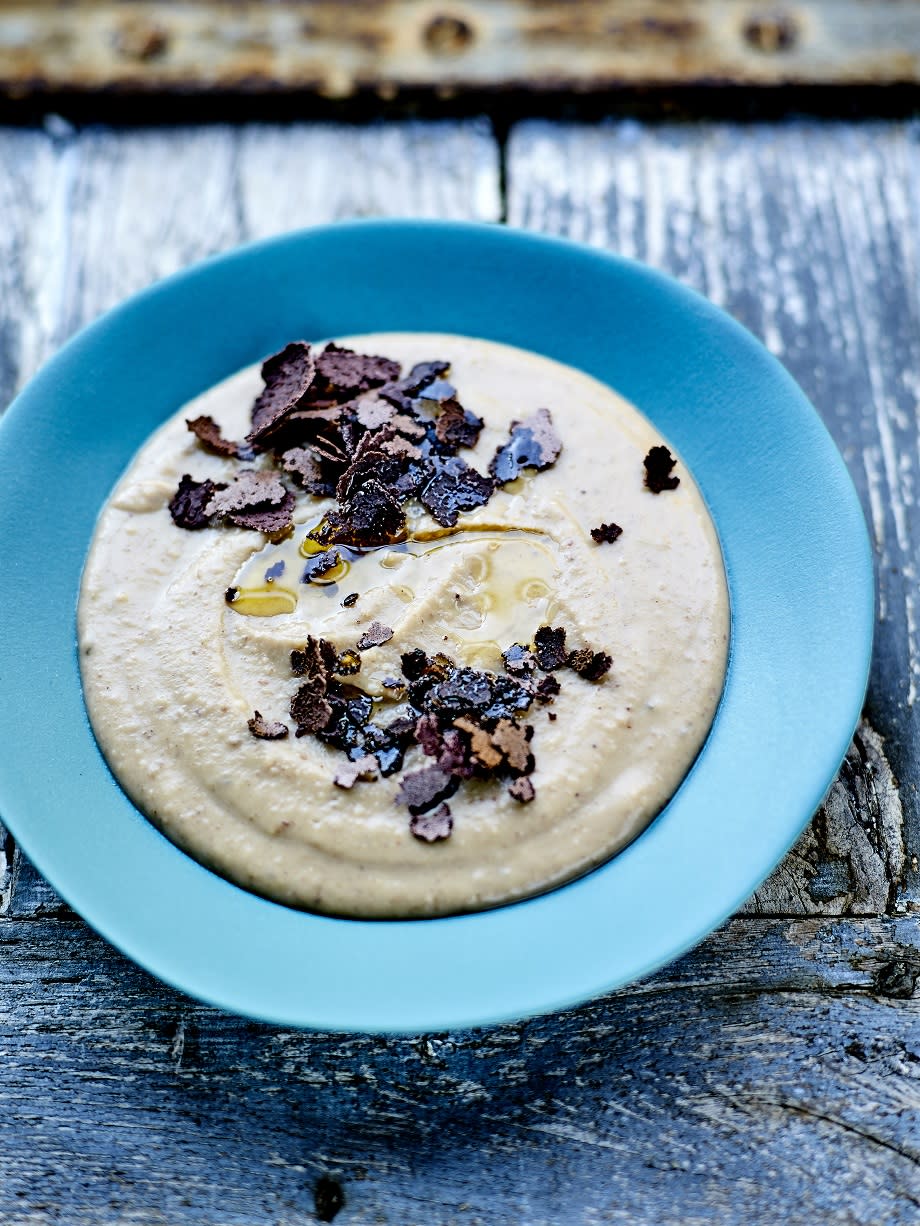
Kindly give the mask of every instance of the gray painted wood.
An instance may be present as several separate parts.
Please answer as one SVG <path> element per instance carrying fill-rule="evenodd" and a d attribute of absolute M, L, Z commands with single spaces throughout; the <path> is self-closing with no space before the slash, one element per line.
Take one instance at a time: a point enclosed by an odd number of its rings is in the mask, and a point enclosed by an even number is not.
<path fill-rule="evenodd" d="M 512 1026 L 407 1039 L 302 1034 L 245 1022 L 186 1000 L 123 960 L 68 910 L 7 840 L 0 840 L 0 1221 L 11 1226 L 293 1226 L 332 1218 L 346 1224 L 535 1226 L 589 1223 L 910 1223 L 920 1211 L 920 927 L 902 878 L 916 807 L 909 764 L 913 719 L 902 677 L 913 660 L 908 590 L 885 571 L 883 627 L 869 708 L 837 783 L 811 828 L 742 915 L 659 975 L 580 1009 Z M 916 342 L 915 264 L 908 234 L 915 172 L 908 128 L 788 128 L 582 128 L 527 124 L 512 132 L 506 168 L 512 219 L 642 255 L 699 285 L 767 337 L 826 413 L 869 500 L 884 566 L 910 563 L 915 428 L 905 396 Z M 399 213 L 497 218 L 500 213 L 498 150 L 483 124 L 82 132 L 55 123 L 47 133 L 0 132 L 0 386 L 7 397 L 72 330 L 152 278 L 248 237 L 339 216 Z M 849 193 L 831 182 L 838 160 L 848 168 Z"/>
<path fill-rule="evenodd" d="M 920 304 L 917 293 L 918 152 L 916 127 L 902 124 L 791 123 L 740 127 L 726 124 L 641 126 L 633 122 L 571 127 L 529 121 L 513 130 L 508 151 L 509 221 L 603 246 L 663 268 L 704 293 L 743 322 L 783 361 L 811 397 L 841 448 L 863 501 L 876 544 L 880 597 L 878 626 L 866 717 L 899 785 L 907 859 L 901 856 L 893 811 L 884 852 L 893 900 L 906 908 L 920 899 L 917 857 L 920 850 L 920 639 L 915 596 L 920 513 L 915 497 L 919 473 L 916 416 L 920 346 Z M 846 879 L 832 848 L 821 871 L 824 892 Z M 799 909 L 777 878 L 769 892 L 787 895 L 783 909 Z"/>
<path fill-rule="evenodd" d="M 902 990 L 920 968 L 917 926 L 912 919 L 733 921 L 698 950 L 651 980 L 579 1010 L 512 1026 L 410 1039 L 310 1035 L 251 1024 L 190 1003 L 157 985 L 76 923 L 21 921 L 0 924 L 0 1051 L 0 1181 L 5 1225 L 97 1226 L 100 1221 L 248 1226 L 313 1222 L 317 1180 L 334 1178 L 345 1195 L 342 1224 L 448 1224 L 669 1223 L 909 1223 L 920 1211 L 920 1003 L 883 994 Z"/>

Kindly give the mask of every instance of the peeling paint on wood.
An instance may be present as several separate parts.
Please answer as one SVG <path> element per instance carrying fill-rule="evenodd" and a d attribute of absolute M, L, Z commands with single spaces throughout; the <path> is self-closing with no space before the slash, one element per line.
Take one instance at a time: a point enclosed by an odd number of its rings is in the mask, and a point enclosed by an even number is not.
<path fill-rule="evenodd" d="M 361 0 L 287 0 L 270 4 L 246 0 L 186 0 L 182 3 L 105 0 L 6 0 L 0 7 L 0 90 L 10 96 L 73 90 L 269 91 L 306 90 L 337 99 L 368 88 L 390 98 L 402 88 L 433 90 L 443 95 L 470 89 L 595 90 L 606 87 L 725 82 L 764 85 L 791 83 L 853 84 L 917 82 L 920 71 L 920 15 L 914 6 L 891 0 L 790 0 L 760 7 L 745 0 L 591 0 L 576 4 L 562 0 Z"/>

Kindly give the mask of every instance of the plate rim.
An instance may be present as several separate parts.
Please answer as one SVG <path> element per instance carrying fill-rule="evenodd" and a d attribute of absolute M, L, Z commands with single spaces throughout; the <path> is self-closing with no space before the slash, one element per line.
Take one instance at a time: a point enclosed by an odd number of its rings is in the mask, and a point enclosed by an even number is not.
<path fill-rule="evenodd" d="M 558 259 L 585 267 L 605 268 L 634 286 L 640 284 L 678 306 L 705 331 L 707 325 L 730 340 L 764 369 L 796 413 L 803 414 L 813 436 L 823 436 L 825 459 L 836 472 L 835 491 L 845 503 L 856 538 L 850 542 L 852 558 L 860 557 L 861 608 L 855 608 L 847 711 L 837 718 L 831 753 L 840 766 L 862 710 L 871 656 L 875 600 L 871 547 L 866 524 L 852 480 L 819 415 L 781 364 L 739 323 L 691 289 L 666 274 L 624 257 L 560 238 L 484 223 L 405 219 L 369 219 L 307 228 L 250 243 L 211 257 L 143 289 L 82 329 L 32 378 L 0 419 L 0 455 L 19 430 L 32 428 L 35 404 L 52 393 L 56 380 L 66 381 L 107 334 L 176 294 L 193 292 L 222 270 L 230 273 L 272 259 L 302 245 L 345 242 L 393 244 L 441 239 L 446 244 L 513 248 L 526 259 Z M 47 849 L 31 815 L 21 816 L 7 775 L 0 768 L 0 816 L 25 852 L 66 901 L 103 937 L 164 982 L 207 1003 L 264 1021 L 324 1030 L 395 1033 L 487 1025 L 571 1007 L 647 975 L 694 946 L 726 919 L 780 860 L 834 781 L 823 768 L 810 793 L 812 808 L 788 827 L 770 862 L 762 861 L 753 884 L 748 876 L 676 940 L 658 940 L 654 955 L 633 958 L 631 967 L 556 992 L 551 985 L 530 986 L 522 1007 L 502 998 L 500 986 L 492 981 L 481 990 L 495 1001 L 494 1007 L 474 1003 L 465 1009 L 432 1007 L 413 1020 L 392 1009 L 377 1019 L 354 1016 L 340 1007 L 310 1001 L 308 1017 L 303 1015 L 303 1004 L 266 1009 L 212 974 L 204 974 L 199 953 L 176 970 L 176 951 L 163 957 L 112 923 L 111 916 L 83 896 L 78 884 Z M 692 788 L 720 730 L 721 705 L 709 737 L 681 788 L 660 816 L 627 848 L 593 872 L 542 896 L 471 915 L 412 921 L 362 921 L 335 919 L 290 909 L 263 899 L 255 899 L 265 915 L 296 916 L 320 941 L 327 940 L 333 926 L 388 928 L 394 932 L 430 932 L 449 924 L 459 933 L 475 928 L 505 929 L 500 917 L 530 908 L 534 913 L 548 901 L 587 886 L 596 893 L 596 882 L 615 865 L 633 866 L 660 839 L 665 817 Z M 190 861 L 196 872 L 178 874 L 188 882 L 200 873 L 219 882 L 218 890 L 249 914 L 254 897 Z M 172 856 L 189 859 L 137 814 L 137 821 L 164 843 Z M 408 941 L 436 958 L 438 951 L 433 939 Z M 734 678 L 735 650 L 733 631 L 726 686 Z M 734 609 L 736 593 L 727 561 L 730 598 Z M 2 765 L 6 767 L 13 743 L 6 739 Z M 597 898 L 590 899 L 586 913 L 600 912 Z M 640 411 L 655 420 L 647 405 L 639 404 Z M 712 514 L 721 539 L 718 508 Z M 75 594 L 68 621 L 75 622 Z M 681 453 L 688 449 L 668 433 Z M 74 649 L 73 667 L 80 681 Z M 285 923 L 268 925 L 285 931 Z"/>

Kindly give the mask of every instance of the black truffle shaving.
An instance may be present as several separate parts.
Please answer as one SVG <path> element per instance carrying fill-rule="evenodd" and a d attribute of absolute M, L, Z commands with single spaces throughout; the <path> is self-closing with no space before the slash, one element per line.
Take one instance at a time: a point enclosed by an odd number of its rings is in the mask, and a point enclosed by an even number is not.
<path fill-rule="evenodd" d="M 197 530 L 208 526 L 211 520 L 210 513 L 206 510 L 213 495 L 220 487 L 208 479 L 200 482 L 194 481 L 189 474 L 184 474 L 181 479 L 176 492 L 168 505 L 173 522 L 179 527 L 188 530 Z"/>
<path fill-rule="evenodd" d="M 512 422 L 509 442 L 497 451 L 490 464 L 489 471 L 499 484 L 505 484 L 517 478 L 525 467 L 541 470 L 553 465 L 562 450 L 562 441 L 553 426 L 551 414 L 548 409 L 542 408 L 525 420 Z"/>
<path fill-rule="evenodd" d="M 460 513 L 470 511 L 487 503 L 495 488 L 493 480 L 481 474 L 458 457 L 451 457 L 438 467 L 434 475 L 421 492 L 420 501 L 438 523 L 447 527 L 455 526 Z"/>
<path fill-rule="evenodd" d="M 622 534 L 622 528 L 618 525 L 614 523 L 607 524 L 603 523 L 598 527 L 590 530 L 590 534 L 592 538 L 597 544 L 606 543 L 614 543 Z"/>
<path fill-rule="evenodd" d="M 568 652 L 565 646 L 566 632 L 564 628 L 553 628 L 545 626 L 537 630 L 534 641 L 534 649 L 539 667 L 545 672 L 551 672 L 564 666 L 568 661 Z"/>
<path fill-rule="evenodd" d="M 676 464 L 676 460 L 671 454 L 668 448 L 662 445 L 658 445 L 651 448 L 643 462 L 645 469 L 645 484 L 652 493 L 659 494 L 666 490 L 673 490 L 679 486 L 679 477 L 670 475 Z"/>

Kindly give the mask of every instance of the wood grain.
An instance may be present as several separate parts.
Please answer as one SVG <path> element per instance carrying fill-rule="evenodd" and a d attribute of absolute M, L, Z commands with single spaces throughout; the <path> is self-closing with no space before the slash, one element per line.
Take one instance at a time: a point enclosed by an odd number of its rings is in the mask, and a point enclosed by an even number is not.
<path fill-rule="evenodd" d="M 344 1196 L 341 1223 L 497 1226 L 608 1222 L 907 1224 L 920 1210 L 920 1003 L 890 996 L 892 964 L 920 969 L 917 925 L 911 920 L 733 921 L 695 952 L 652 979 L 578 1010 L 513 1026 L 404 1039 L 298 1033 L 248 1023 L 189 1002 L 157 984 L 76 923 L 25 921 L 0 923 L 0 1057 L 0 1215 L 8 1226 L 97 1226 L 102 1222 L 251 1226 L 313 1222 L 318 1180 L 333 1180 Z"/>
<path fill-rule="evenodd" d="M 855 825 L 842 837 L 836 814 L 830 821 L 836 831 L 804 889 L 801 866 L 788 864 L 757 897 L 768 910 L 822 909 L 825 903 L 851 910 L 886 894 L 877 874 L 883 866 L 891 904 L 908 909 L 920 900 L 917 857 L 920 850 L 920 704 L 920 635 L 916 605 L 916 560 L 920 529 L 916 412 L 920 350 L 920 305 L 917 294 L 918 159 L 915 127 L 901 124 L 788 123 L 764 125 L 554 125 L 533 121 L 513 130 L 508 150 L 509 222 L 601 245 L 664 269 L 698 289 L 749 327 L 782 360 L 813 401 L 840 447 L 864 504 L 877 552 L 879 619 L 866 711 L 868 733 L 849 760 L 855 807 L 874 792 L 886 814 L 875 825 L 876 851 L 870 854 Z M 798 851 L 822 843 L 821 818 Z M 890 780 L 876 789 L 872 775 Z M 840 837 L 854 853 L 841 852 Z"/>

